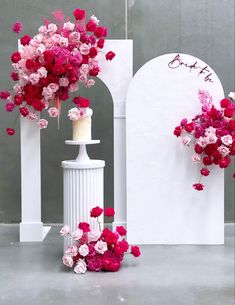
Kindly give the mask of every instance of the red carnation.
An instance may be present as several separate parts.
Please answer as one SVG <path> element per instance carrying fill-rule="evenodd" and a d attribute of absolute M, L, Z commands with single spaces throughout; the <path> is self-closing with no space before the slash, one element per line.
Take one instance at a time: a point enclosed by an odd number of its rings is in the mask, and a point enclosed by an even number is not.
<path fill-rule="evenodd" d="M 68 79 L 70 83 L 76 83 L 79 79 L 78 75 L 76 74 L 72 74 L 68 76 Z"/>
<path fill-rule="evenodd" d="M 207 166 L 209 165 L 213 165 L 211 164 L 213 163 L 211 158 L 208 156 L 207 156 L 203 158 L 203 164 Z"/>
<path fill-rule="evenodd" d="M 207 168 L 202 168 L 200 172 L 201 172 L 201 175 L 206 176 L 207 176 L 211 173 L 210 172 Z"/>
<path fill-rule="evenodd" d="M 182 130 L 180 126 L 177 126 L 174 131 L 174 135 L 177 137 L 179 137 L 181 134 Z"/>
<path fill-rule="evenodd" d="M 124 256 L 122 255 L 128 250 L 129 246 L 128 242 L 127 241 L 123 239 L 123 240 L 119 242 L 116 245 L 115 243 L 114 249 L 114 253 L 120 256 Z"/>
<path fill-rule="evenodd" d="M 95 31 L 97 26 L 95 22 L 91 19 L 91 21 L 90 19 L 86 25 L 86 30 L 90 32 L 94 32 Z"/>
<path fill-rule="evenodd" d="M 79 229 L 83 230 L 84 233 L 90 232 L 90 225 L 88 223 L 84 222 L 80 222 L 78 226 Z"/>
<path fill-rule="evenodd" d="M 25 107 L 21 107 L 20 110 L 20 114 L 25 117 L 29 114 L 29 110 Z"/>
<path fill-rule="evenodd" d="M 33 108 L 36 110 L 41 112 L 45 107 L 45 103 L 40 100 L 34 100 L 32 104 Z"/>
<path fill-rule="evenodd" d="M 231 161 L 231 158 L 227 156 L 226 158 L 220 160 L 219 163 L 219 167 L 222 168 L 226 168 L 230 165 Z"/>
<path fill-rule="evenodd" d="M 226 108 L 224 111 L 224 116 L 230 118 L 234 117 L 233 116 L 233 112 L 235 111 L 231 108 Z"/>
<path fill-rule="evenodd" d="M 45 50 L 43 53 L 43 57 L 46 64 L 50 64 L 52 63 L 54 59 L 54 55 L 52 51 L 48 50 Z"/>
<path fill-rule="evenodd" d="M 10 92 L 6 91 L 0 91 L 0 99 L 6 99 L 10 96 Z"/>
<path fill-rule="evenodd" d="M 187 124 L 186 123 L 185 127 L 184 127 L 187 132 L 190 133 L 193 131 L 194 127 L 194 123 L 192 122 Z"/>
<path fill-rule="evenodd" d="M 25 63 L 26 68 L 29 70 L 34 70 L 34 61 L 31 59 L 27 59 Z"/>
<path fill-rule="evenodd" d="M 89 56 L 92 58 L 95 58 L 93 57 L 97 56 L 98 52 L 96 48 L 95 47 L 91 47 L 89 52 Z"/>
<path fill-rule="evenodd" d="M 101 236 L 102 240 L 106 241 L 108 245 L 116 244 L 119 238 L 118 234 L 115 233 L 110 230 L 111 229 L 106 228 L 104 230 L 103 228 L 102 234 Z"/>
<path fill-rule="evenodd" d="M 86 11 L 78 8 L 74 10 L 73 13 L 74 16 L 76 20 L 82 20 L 86 18 Z"/>
<path fill-rule="evenodd" d="M 110 61 L 114 58 L 116 54 L 114 52 L 110 51 L 106 54 L 106 60 L 110 60 Z"/>
<path fill-rule="evenodd" d="M 13 81 L 18 81 L 19 79 L 18 73 L 13 71 L 12 73 L 11 71 L 11 77 Z"/>
<path fill-rule="evenodd" d="M 196 190 L 201 191 L 204 189 L 204 185 L 200 183 L 195 183 L 197 184 L 193 184 L 193 188 Z"/>
<path fill-rule="evenodd" d="M 73 99 L 74 105 L 75 103 L 78 107 L 82 108 L 86 108 L 90 106 L 90 100 L 86 98 L 82 97 L 76 97 Z"/>
<path fill-rule="evenodd" d="M 20 40 L 20 41 L 23 46 L 28 45 L 31 40 L 31 37 L 28 35 L 24 35 Z"/>
<path fill-rule="evenodd" d="M 18 21 L 16 22 L 12 25 L 12 31 L 18 34 L 19 33 L 22 31 L 23 27 L 21 22 Z"/>
<path fill-rule="evenodd" d="M 125 228 L 122 226 L 118 226 L 117 225 L 116 230 L 119 234 L 121 236 L 125 236 L 127 232 Z"/>
<path fill-rule="evenodd" d="M 235 130 L 235 119 L 234 121 L 233 119 L 229 121 L 227 128 L 230 132 L 234 132 Z"/>
<path fill-rule="evenodd" d="M 133 254 L 133 256 L 138 257 L 141 255 L 140 248 L 137 246 L 132 246 L 131 249 L 131 254 Z"/>
<path fill-rule="evenodd" d="M 54 75 L 59 76 L 61 76 L 65 71 L 65 69 L 62 64 L 58 63 L 53 66 L 53 70 L 52 70 Z"/>
<path fill-rule="evenodd" d="M 209 144 L 204 148 L 204 152 L 208 155 L 210 156 L 214 154 L 213 153 L 217 150 L 218 146 L 218 144 L 216 143 L 212 143 L 214 144 Z"/>
<path fill-rule="evenodd" d="M 222 99 L 220 102 L 221 108 L 228 108 L 232 105 L 231 104 L 230 100 L 225 98 L 226 99 Z"/>
<path fill-rule="evenodd" d="M 15 105 L 19 105 L 18 106 L 22 104 L 23 100 L 23 97 L 20 95 L 15 95 L 14 97 L 14 101 Z"/>
<path fill-rule="evenodd" d="M 19 52 L 17 51 L 13 53 L 12 52 L 11 59 L 11 60 L 13 63 L 17 63 L 21 58 L 21 56 Z"/>
<path fill-rule="evenodd" d="M 201 154 L 203 152 L 203 148 L 198 144 L 196 144 L 194 148 L 194 149 L 196 153 Z"/>
<path fill-rule="evenodd" d="M 100 38 L 97 43 L 97 47 L 101 49 L 104 47 L 105 39 L 101 38 Z"/>
<path fill-rule="evenodd" d="M 89 75 L 94 77 L 98 75 L 100 71 L 100 68 L 98 67 L 96 68 L 94 68 L 89 71 Z"/>
<path fill-rule="evenodd" d="M 94 34 L 97 38 L 106 37 L 107 35 L 107 28 L 105 27 L 97 27 L 94 33 Z"/>
<path fill-rule="evenodd" d="M 6 111 L 8 112 L 12 112 L 13 111 L 15 107 L 14 103 L 10 102 L 6 104 L 5 107 Z"/>
<path fill-rule="evenodd" d="M 114 208 L 109 207 L 111 208 L 105 208 L 104 211 L 104 215 L 107 217 L 113 217 L 115 214 Z"/>
<path fill-rule="evenodd" d="M 98 206 L 96 207 L 94 207 L 90 212 L 90 217 L 94 217 L 94 218 L 98 217 L 103 213 L 103 209 Z"/>
<path fill-rule="evenodd" d="M 15 129 L 11 128 L 6 128 L 6 131 L 7 135 L 11 136 L 15 134 Z"/>

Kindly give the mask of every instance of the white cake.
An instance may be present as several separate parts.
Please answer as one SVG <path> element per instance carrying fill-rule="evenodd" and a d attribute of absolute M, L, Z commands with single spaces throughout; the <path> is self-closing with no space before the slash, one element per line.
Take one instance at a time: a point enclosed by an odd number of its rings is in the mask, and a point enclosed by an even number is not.
<path fill-rule="evenodd" d="M 92 139 L 91 134 L 91 128 L 92 122 L 91 118 L 92 114 L 92 109 L 88 108 L 74 108 L 70 109 L 68 114 L 69 118 L 73 121 L 73 140 L 76 141 L 89 141 Z"/>

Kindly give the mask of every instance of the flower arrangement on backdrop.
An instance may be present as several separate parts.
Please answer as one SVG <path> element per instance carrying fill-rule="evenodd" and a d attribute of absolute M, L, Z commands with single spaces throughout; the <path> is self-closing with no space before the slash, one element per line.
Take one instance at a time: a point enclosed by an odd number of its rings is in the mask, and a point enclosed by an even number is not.
<path fill-rule="evenodd" d="M 183 145 L 188 146 L 193 145 L 194 149 L 194 153 L 192 157 L 192 161 L 201 165 L 200 172 L 200 177 L 197 183 L 193 184 L 193 188 L 199 191 L 203 190 L 205 186 L 201 182 L 202 177 L 206 177 L 210 175 L 212 166 L 215 165 L 222 169 L 228 168 L 231 163 L 231 156 L 235 156 L 235 121 L 233 118 L 235 108 L 233 103 L 231 102 L 235 100 L 234 92 L 229 94 L 230 100 L 226 98 L 221 100 L 220 103 L 221 108 L 219 109 L 214 106 L 212 96 L 206 90 L 199 90 L 198 95 L 200 101 L 202 105 L 201 112 L 191 120 L 185 118 L 181 121 L 180 125 L 175 128 L 174 133 L 175 137 L 181 137 Z M 232 175 L 235 179 L 235 174 Z"/>
<path fill-rule="evenodd" d="M 11 112 L 15 111 L 20 115 L 28 119 L 36 122 L 40 128 L 46 128 L 49 122 L 44 119 L 40 119 L 40 112 L 47 110 L 49 117 L 54 118 L 59 117 L 61 109 L 61 102 L 69 99 L 70 95 L 78 91 L 80 84 L 88 88 L 95 84 L 94 77 L 98 76 L 101 71 L 99 63 L 101 57 L 105 56 L 107 60 L 111 60 L 115 57 L 115 53 L 111 51 L 105 54 L 102 50 L 104 46 L 107 33 L 107 28 L 99 25 L 99 21 L 94 15 L 87 20 L 85 10 L 77 8 L 73 12 L 73 20 L 64 16 L 63 12 L 58 10 L 53 13 L 54 22 L 45 20 L 43 25 L 39 27 L 37 34 L 32 37 L 27 34 L 20 38 L 20 46 L 18 51 L 12 53 L 11 58 L 13 70 L 11 73 L 11 79 L 16 82 L 13 88 L 13 94 L 8 91 L 0 91 L 0 99 L 7 101 L 5 106 L 6 112 Z M 83 113 L 90 104 L 90 100 L 79 96 L 75 96 L 72 101 Z M 22 23 L 16 22 L 12 28 L 15 33 L 20 33 L 22 30 Z M 9 135 L 15 135 L 15 128 L 7 128 L 5 132 Z"/>
<path fill-rule="evenodd" d="M 88 271 L 98 272 L 103 271 L 115 272 L 119 270 L 125 254 L 131 254 L 135 257 L 139 257 L 141 254 L 138 246 L 129 246 L 128 242 L 124 238 L 127 233 L 126 229 L 122 226 L 117 226 L 115 232 L 113 232 L 107 228 L 101 229 L 101 225 L 98 218 L 100 216 L 104 213 L 105 217 L 113 217 L 115 212 L 113 208 L 109 208 L 103 209 L 98 206 L 90 210 L 90 217 L 95 218 L 97 222 L 97 226 L 91 230 L 89 224 L 85 222 L 80 222 L 77 228 L 74 232 L 70 232 L 70 229 L 66 224 L 60 231 L 61 236 L 70 236 L 75 243 L 67 249 L 62 259 L 64 265 L 70 268 L 73 268 L 74 272 L 78 274 L 82 274 Z"/>

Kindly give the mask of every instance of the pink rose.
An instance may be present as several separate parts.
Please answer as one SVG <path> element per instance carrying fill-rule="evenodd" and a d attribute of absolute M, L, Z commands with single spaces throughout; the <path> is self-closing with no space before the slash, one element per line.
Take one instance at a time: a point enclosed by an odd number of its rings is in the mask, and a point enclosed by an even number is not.
<path fill-rule="evenodd" d="M 75 107 L 75 108 L 70 109 L 68 113 L 68 115 L 69 119 L 74 121 L 79 119 L 80 117 L 80 113 L 79 109 Z"/>
<path fill-rule="evenodd" d="M 47 34 L 47 27 L 45 26 L 40 26 L 39 31 L 39 33 L 44 35 Z"/>
<path fill-rule="evenodd" d="M 44 87 L 42 93 L 42 94 L 44 97 L 46 101 L 52 99 L 54 95 L 52 91 L 46 87 Z"/>
<path fill-rule="evenodd" d="M 195 156 L 194 154 L 192 158 L 193 162 L 195 162 L 195 163 L 200 161 L 201 159 L 200 155 L 195 154 Z"/>
<path fill-rule="evenodd" d="M 74 263 L 72 256 L 65 254 L 62 259 L 64 265 L 66 265 L 68 267 L 72 268 L 72 267 Z"/>
<path fill-rule="evenodd" d="M 57 28 L 56 24 L 55 24 L 52 23 L 48 25 L 47 28 L 48 33 L 52 34 L 56 32 L 57 30 Z"/>
<path fill-rule="evenodd" d="M 50 83 L 47 87 L 48 90 L 53 92 L 54 93 L 59 89 L 59 85 L 55 83 Z"/>
<path fill-rule="evenodd" d="M 40 78 L 38 74 L 34 73 L 33 73 L 29 76 L 29 80 L 33 85 L 37 84 Z"/>
<path fill-rule="evenodd" d="M 14 84 L 13 90 L 14 88 L 14 93 L 18 95 L 21 95 L 22 91 L 22 89 L 17 83 L 15 86 Z"/>
<path fill-rule="evenodd" d="M 83 231 L 82 230 L 78 228 L 78 229 L 75 230 L 72 234 L 73 239 L 76 240 L 80 240 L 81 239 L 83 235 Z"/>
<path fill-rule="evenodd" d="M 69 20 L 68 22 L 64 23 L 63 28 L 68 31 L 73 31 L 75 27 L 75 24 L 70 22 Z"/>
<path fill-rule="evenodd" d="M 228 146 L 232 144 L 233 142 L 232 136 L 230 135 L 226 135 L 222 137 L 221 136 L 221 140 L 223 144 Z"/>
<path fill-rule="evenodd" d="M 79 88 L 78 83 L 72 83 L 74 84 L 70 84 L 69 89 L 70 92 L 76 92 Z"/>
<path fill-rule="evenodd" d="M 64 77 L 62 77 L 61 79 L 60 77 L 59 84 L 61 87 L 67 87 L 69 85 L 69 81 L 68 78 Z"/>
<path fill-rule="evenodd" d="M 48 112 L 49 116 L 54 118 L 58 116 L 59 112 L 59 111 L 56 107 L 52 107 L 48 109 Z"/>
<path fill-rule="evenodd" d="M 183 137 L 182 141 L 183 145 L 189 145 L 190 141 L 191 143 L 191 138 L 188 136 L 184 136 L 186 137 Z"/>
<path fill-rule="evenodd" d="M 212 144 L 217 142 L 217 136 L 214 134 L 210 134 L 207 136 L 207 140 L 209 144 Z"/>
<path fill-rule="evenodd" d="M 78 248 L 76 246 L 72 246 L 70 247 L 66 250 L 66 254 L 68 255 L 72 255 L 73 257 L 77 255 L 78 251 Z"/>
<path fill-rule="evenodd" d="M 207 138 L 201 136 L 197 141 L 197 145 L 198 143 L 202 148 L 203 146 L 203 148 L 207 146 L 208 142 Z"/>
<path fill-rule="evenodd" d="M 97 229 L 95 229 L 90 232 L 88 237 L 90 242 L 94 242 L 98 240 L 99 239 L 101 235 L 100 230 L 96 228 Z"/>
<path fill-rule="evenodd" d="M 47 128 L 48 122 L 48 121 L 44 119 L 40 119 L 37 124 L 38 124 L 38 125 L 40 129 L 44 129 Z"/>
<path fill-rule="evenodd" d="M 33 121 L 34 120 L 38 120 L 38 116 L 34 113 L 30 112 L 27 117 L 28 119 Z"/>
<path fill-rule="evenodd" d="M 59 43 L 60 46 L 63 47 L 67 47 L 68 45 L 68 38 L 62 37 L 61 36 Z"/>
<path fill-rule="evenodd" d="M 230 153 L 230 149 L 227 147 L 223 145 L 222 144 L 219 148 L 218 146 L 218 150 L 220 154 L 224 157 L 228 155 Z"/>
<path fill-rule="evenodd" d="M 102 241 L 102 240 L 98 241 L 97 242 L 95 245 L 95 248 L 96 252 L 100 254 L 104 254 L 107 250 L 108 249 L 107 247 L 107 243 Z"/>
<path fill-rule="evenodd" d="M 89 249 L 87 245 L 85 244 L 84 244 L 80 246 L 78 251 L 80 255 L 84 257 L 88 255 L 89 253 Z"/>
<path fill-rule="evenodd" d="M 81 259 L 79 259 L 75 267 L 74 268 L 74 272 L 78 274 L 84 274 L 86 272 L 87 268 L 85 261 Z"/>
<path fill-rule="evenodd" d="M 79 81 L 83 83 L 86 83 L 87 81 L 87 76 L 83 74 L 82 73 L 79 77 Z"/>
<path fill-rule="evenodd" d="M 68 235 L 68 234 L 70 231 L 70 227 L 66 225 L 65 226 L 64 225 L 60 231 L 60 235 L 63 236 Z"/>
<path fill-rule="evenodd" d="M 37 72 L 40 78 L 46 78 L 47 77 L 47 73 L 48 73 L 46 69 L 43 67 L 42 67 L 38 69 Z"/>
<path fill-rule="evenodd" d="M 80 68 L 80 73 L 83 74 L 88 74 L 89 72 L 89 65 L 87 64 L 83 64 Z"/>
<path fill-rule="evenodd" d="M 89 88 L 93 86 L 94 86 L 95 82 L 93 79 L 88 79 L 85 85 L 88 89 Z"/>
<path fill-rule="evenodd" d="M 83 43 L 80 47 L 80 51 L 82 55 L 88 55 L 89 53 L 90 47 L 88 45 L 84 43 L 84 45 Z"/>
<path fill-rule="evenodd" d="M 70 34 L 69 39 L 71 42 L 76 44 L 77 43 L 80 41 L 80 33 L 76 32 L 74 32 Z"/>

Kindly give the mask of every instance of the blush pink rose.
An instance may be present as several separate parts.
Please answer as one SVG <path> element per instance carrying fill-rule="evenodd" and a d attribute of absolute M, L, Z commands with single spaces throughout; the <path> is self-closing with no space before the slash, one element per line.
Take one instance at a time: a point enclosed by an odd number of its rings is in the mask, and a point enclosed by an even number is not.
<path fill-rule="evenodd" d="M 191 138 L 188 136 L 184 136 L 186 137 L 183 137 L 182 141 L 183 145 L 189 145 L 190 141 L 191 143 Z"/>
<path fill-rule="evenodd" d="M 89 53 L 90 47 L 88 45 L 84 43 L 84 45 L 83 43 L 80 47 L 80 51 L 82 55 L 88 55 Z"/>
<path fill-rule="evenodd" d="M 29 80 L 33 85 L 37 84 L 40 78 L 39 74 L 35 73 L 33 73 L 29 76 Z"/>
<path fill-rule="evenodd" d="M 69 82 L 68 78 L 64 77 L 62 78 L 60 78 L 59 83 L 59 85 L 63 87 L 67 87 L 69 84 Z"/>
<path fill-rule="evenodd" d="M 44 129 L 47 128 L 48 122 L 48 121 L 44 119 L 40 119 L 37 124 L 38 124 L 38 125 L 40 129 Z"/>
<path fill-rule="evenodd" d="M 64 225 L 60 231 L 60 235 L 63 236 L 68 235 L 68 234 L 70 231 L 70 227 L 66 225 L 65 226 Z"/>
<path fill-rule="evenodd" d="M 102 240 L 98 241 L 97 242 L 95 245 L 95 248 L 96 252 L 100 254 L 104 254 L 108 249 L 107 247 L 107 243 L 102 241 Z"/>
<path fill-rule="evenodd" d="M 210 134 L 207 136 L 207 140 L 209 144 L 212 144 L 217 142 L 217 136 L 214 134 Z"/>
<path fill-rule="evenodd" d="M 59 112 L 59 111 L 56 107 L 52 107 L 48 109 L 48 113 L 50 117 L 54 118 L 58 116 Z"/>
<path fill-rule="evenodd" d="M 72 255 L 73 257 L 77 255 L 78 251 L 78 250 L 77 246 L 73 246 L 69 247 L 66 251 L 67 256 L 68 255 Z"/>
<path fill-rule="evenodd" d="M 75 267 L 74 268 L 74 272 L 78 274 L 84 274 L 86 272 L 87 268 L 85 261 L 81 259 L 79 259 Z"/>
<path fill-rule="evenodd" d="M 192 158 L 193 162 L 195 162 L 195 163 L 200 161 L 201 159 L 200 155 L 195 154 L 195 156 L 194 154 Z"/>
<path fill-rule="evenodd" d="M 30 112 L 27 117 L 28 119 L 34 121 L 34 120 L 38 120 L 38 116 L 34 113 Z"/>
<path fill-rule="evenodd" d="M 220 154 L 224 157 L 228 155 L 230 153 L 230 149 L 226 146 L 222 145 L 219 147 L 218 146 L 218 150 Z"/>
<path fill-rule="evenodd" d="M 97 228 L 95 229 L 90 232 L 88 237 L 90 242 L 94 242 L 98 240 L 100 238 L 101 234 L 99 229 Z"/>
<path fill-rule="evenodd" d="M 81 256 L 86 257 L 89 253 L 89 249 L 87 245 L 85 244 L 84 244 L 80 246 L 78 251 Z"/>
<path fill-rule="evenodd" d="M 203 146 L 203 148 L 207 146 L 208 142 L 206 138 L 201 136 L 197 141 L 197 145 L 198 143 L 202 148 Z"/>
<path fill-rule="evenodd" d="M 72 234 L 73 239 L 76 240 L 80 240 L 81 239 L 83 235 L 83 231 L 82 230 L 78 228 L 78 229 L 75 230 Z"/>
<path fill-rule="evenodd" d="M 74 263 L 72 256 L 65 254 L 62 259 L 64 265 L 66 265 L 68 267 L 72 268 L 72 267 Z"/>
<path fill-rule="evenodd" d="M 228 146 L 232 144 L 233 142 L 232 136 L 230 135 L 226 135 L 222 137 L 221 136 L 221 140 L 223 144 Z"/>

